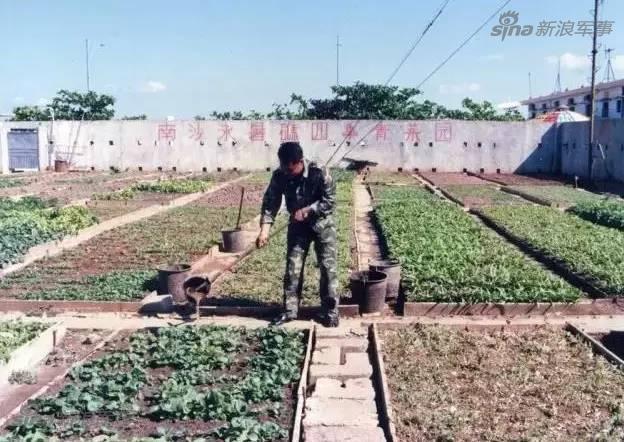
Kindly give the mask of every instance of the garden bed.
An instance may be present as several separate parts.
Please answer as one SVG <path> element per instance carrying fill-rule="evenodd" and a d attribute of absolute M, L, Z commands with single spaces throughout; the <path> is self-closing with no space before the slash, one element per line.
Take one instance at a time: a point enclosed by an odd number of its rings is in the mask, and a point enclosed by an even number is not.
<path fill-rule="evenodd" d="M 407 302 L 460 303 L 495 303 L 573 302 L 579 299 L 582 293 L 559 277 L 549 272 L 537 263 L 528 259 L 519 251 L 456 206 L 440 199 L 422 188 L 398 188 L 380 187 L 375 190 L 376 206 L 375 212 L 381 231 L 382 241 L 389 255 L 398 259 L 402 263 L 403 293 Z"/>
<path fill-rule="evenodd" d="M 4 278 L 0 284 L 4 297 L 41 300 L 79 300 L 128 301 L 141 299 L 146 292 L 154 289 L 155 268 L 160 265 L 179 262 L 193 262 L 208 252 L 210 248 L 221 240 L 220 229 L 235 226 L 238 207 L 232 207 L 223 196 L 228 191 L 234 193 L 235 185 L 202 197 L 194 202 L 100 234 L 75 248 L 66 250 L 59 255 L 35 262 L 21 270 Z M 254 203 L 249 201 L 243 212 L 242 221 L 246 222 L 258 214 L 258 195 Z"/>
<path fill-rule="evenodd" d="M 569 212 L 581 218 L 594 223 L 609 227 L 615 228 L 620 230 L 624 230 L 624 201 L 620 200 L 606 199 L 608 200 L 602 200 L 590 202 L 582 202 L 569 209 Z"/>
<path fill-rule="evenodd" d="M 403 185 L 413 185 L 418 184 L 418 180 L 409 173 L 407 172 L 396 172 L 373 169 L 366 175 L 365 174 L 364 182 L 368 184 Z"/>
<path fill-rule="evenodd" d="M 603 296 L 624 296 L 624 256 L 621 251 L 624 250 L 624 232 L 598 225 L 547 207 L 537 206 L 526 206 L 504 207 L 481 208 L 479 214 L 510 238 L 551 263 L 571 273 L 592 287 Z"/>
<path fill-rule="evenodd" d="M 498 184 L 505 185 L 560 185 L 569 181 L 567 177 L 542 174 L 522 175 L 516 174 L 474 174 L 481 178 Z"/>
<path fill-rule="evenodd" d="M 273 228 L 273 232 L 280 229 L 270 240 L 266 247 L 252 253 L 230 272 L 223 275 L 213 287 L 208 303 L 215 305 L 231 305 L 254 306 L 280 305 L 283 301 L 283 274 L 285 263 L 287 237 L 286 218 L 281 218 Z M 353 209 L 352 192 L 353 174 L 346 173 L 337 178 L 337 207 L 334 215 L 337 229 L 338 257 L 337 270 L 340 292 L 347 293 L 349 271 L 354 264 L 352 260 Z M 314 250 L 312 245 L 304 269 L 304 286 L 302 294 L 302 306 L 319 305 L 318 272 Z"/>
<path fill-rule="evenodd" d="M 75 439 L 109 435 L 124 440 L 134 437 L 152 437 L 161 439 L 221 441 L 228 440 L 285 441 L 292 430 L 297 396 L 297 382 L 300 378 L 306 348 L 304 332 L 272 328 L 249 330 L 241 328 L 210 326 L 181 326 L 146 330 L 122 335 L 85 363 L 73 368 L 64 381 L 54 386 L 46 395 L 35 400 L 5 427 L 5 431 L 21 437 L 37 432 L 42 437 L 64 436 Z"/>
<path fill-rule="evenodd" d="M 511 186 L 503 188 L 504 191 L 518 195 L 530 201 L 543 205 L 560 208 L 567 208 L 580 203 L 586 203 L 600 201 L 603 197 L 593 193 L 571 187 L 559 185 L 525 185 L 521 186 Z"/>
<path fill-rule="evenodd" d="M 525 204 L 528 202 L 517 196 L 501 191 L 494 185 L 446 185 L 441 189 L 455 200 L 460 202 L 467 207 L 480 207 L 496 205 L 504 205 Z"/>
<path fill-rule="evenodd" d="M 488 182 L 474 176 L 463 173 L 441 172 L 420 172 L 417 174 L 426 180 L 436 186 L 459 185 L 487 185 Z"/>
<path fill-rule="evenodd" d="M 392 403 L 394 422 L 399 440 L 448 440 L 459 441 L 492 440 L 502 441 L 533 440 L 621 440 L 624 436 L 619 400 L 624 394 L 623 373 L 600 356 L 593 354 L 589 345 L 582 339 L 556 328 L 517 329 L 512 328 L 472 330 L 416 325 L 381 331 L 384 361 Z"/>

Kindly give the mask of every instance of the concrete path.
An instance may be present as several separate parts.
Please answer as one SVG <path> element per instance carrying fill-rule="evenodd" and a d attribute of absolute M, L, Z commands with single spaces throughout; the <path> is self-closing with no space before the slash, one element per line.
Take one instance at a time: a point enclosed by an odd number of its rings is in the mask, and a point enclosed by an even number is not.
<path fill-rule="evenodd" d="M 355 226 L 354 227 L 359 270 L 367 270 L 369 262 L 376 259 L 380 259 L 382 256 L 377 233 L 373 224 L 372 219 L 373 208 L 372 207 L 372 200 L 370 195 L 364 184 L 357 182 L 354 187 Z"/>
<path fill-rule="evenodd" d="M 306 397 L 303 421 L 303 440 L 307 442 L 329 442 L 348 441 L 377 442 L 386 440 L 383 430 L 379 425 L 379 416 L 375 399 L 376 395 L 372 380 L 373 370 L 369 354 L 368 329 L 360 325 L 352 326 L 347 325 L 336 329 L 317 328 L 315 345 L 310 366 L 308 388 L 311 393 Z"/>

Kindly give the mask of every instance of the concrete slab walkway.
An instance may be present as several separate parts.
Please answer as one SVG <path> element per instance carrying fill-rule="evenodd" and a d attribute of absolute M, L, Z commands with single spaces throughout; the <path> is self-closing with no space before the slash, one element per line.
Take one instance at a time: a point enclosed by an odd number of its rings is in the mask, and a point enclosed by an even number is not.
<path fill-rule="evenodd" d="M 306 398 L 303 421 L 303 440 L 307 442 L 368 441 L 373 442 L 386 441 L 383 430 L 379 425 L 379 417 L 374 386 L 372 381 L 373 369 L 369 354 L 368 329 L 360 325 L 348 325 L 333 329 L 316 328 L 316 338 L 309 375 L 308 389 L 311 393 Z"/>

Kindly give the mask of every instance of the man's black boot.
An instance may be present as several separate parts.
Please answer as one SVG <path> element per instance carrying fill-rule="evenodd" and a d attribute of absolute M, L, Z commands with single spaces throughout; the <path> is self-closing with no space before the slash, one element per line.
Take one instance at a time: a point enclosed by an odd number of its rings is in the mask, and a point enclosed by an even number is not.
<path fill-rule="evenodd" d="M 335 314 L 322 313 L 318 315 L 318 321 L 324 326 L 329 328 L 330 327 L 338 327 L 339 325 L 339 315 Z"/>
<path fill-rule="evenodd" d="M 296 319 L 296 317 L 288 314 L 286 313 L 282 313 L 271 320 L 270 325 L 273 326 L 280 326 Z"/>

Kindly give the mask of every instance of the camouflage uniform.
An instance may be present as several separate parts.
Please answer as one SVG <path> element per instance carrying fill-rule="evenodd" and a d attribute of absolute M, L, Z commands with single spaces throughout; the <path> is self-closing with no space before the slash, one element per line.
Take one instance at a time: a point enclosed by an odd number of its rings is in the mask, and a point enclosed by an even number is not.
<path fill-rule="evenodd" d="M 296 318 L 303 285 L 303 270 L 310 244 L 313 242 L 320 270 L 320 293 L 322 310 L 330 317 L 337 317 L 339 298 L 337 292 L 337 271 L 336 228 L 333 215 L 335 204 L 335 185 L 331 176 L 325 168 L 321 168 L 312 163 L 305 161 L 304 172 L 300 177 L 291 177 L 280 169 L 274 171 L 269 185 L 264 195 L 261 213 L 261 224 L 272 224 L 281 205 L 283 195 L 285 196 L 287 209 L 290 214 L 290 222 L 288 226 L 286 271 L 284 277 L 284 306 L 287 317 Z M 312 212 L 304 222 L 294 221 L 294 211 L 310 206 Z"/>

